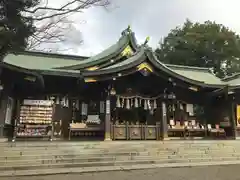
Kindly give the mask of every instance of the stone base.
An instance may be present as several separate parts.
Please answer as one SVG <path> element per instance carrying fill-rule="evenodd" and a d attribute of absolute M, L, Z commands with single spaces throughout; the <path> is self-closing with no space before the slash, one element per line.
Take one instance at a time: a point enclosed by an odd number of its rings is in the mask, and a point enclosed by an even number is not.
<path fill-rule="evenodd" d="M 104 141 L 111 141 L 111 139 L 112 141 L 111 136 L 109 132 L 105 132 Z"/>
<path fill-rule="evenodd" d="M 171 138 L 170 137 L 166 137 L 161 140 L 166 141 L 171 140 Z"/>

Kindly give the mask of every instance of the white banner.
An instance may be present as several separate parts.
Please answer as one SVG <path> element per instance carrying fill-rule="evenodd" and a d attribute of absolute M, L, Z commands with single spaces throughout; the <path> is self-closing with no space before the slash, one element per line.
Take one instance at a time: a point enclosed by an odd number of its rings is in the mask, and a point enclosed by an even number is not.
<path fill-rule="evenodd" d="M 53 103 L 53 101 L 49 100 L 32 100 L 26 99 L 23 101 L 23 105 L 36 105 L 40 106 L 38 105 L 45 106 L 51 106 Z"/>
<path fill-rule="evenodd" d="M 5 124 L 7 124 L 11 125 L 12 123 L 12 115 L 14 103 L 13 99 L 10 97 L 8 97 L 7 104 L 6 112 L 5 117 Z"/>

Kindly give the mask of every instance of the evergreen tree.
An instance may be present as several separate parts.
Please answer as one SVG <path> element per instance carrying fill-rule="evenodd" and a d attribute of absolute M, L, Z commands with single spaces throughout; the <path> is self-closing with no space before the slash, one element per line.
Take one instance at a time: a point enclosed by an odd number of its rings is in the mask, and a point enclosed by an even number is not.
<path fill-rule="evenodd" d="M 181 28 L 177 27 L 177 28 L 171 30 L 169 34 L 160 43 L 160 47 L 156 49 L 156 53 L 160 61 L 171 64 L 202 67 L 212 68 L 215 74 L 219 77 L 223 77 L 227 75 L 230 75 L 236 72 L 240 72 L 240 39 L 238 35 L 223 25 L 208 21 L 204 23 L 192 23 L 191 21 L 187 20 Z"/>
<path fill-rule="evenodd" d="M 29 16 L 23 16 L 24 10 L 35 6 L 40 2 L 37 0 L 1 0 L 0 3 L 0 59 L 2 62 L 2 58 L 10 51 L 16 52 L 20 50 L 24 50 L 27 45 L 27 41 L 28 37 L 32 35 L 35 31 L 35 28 L 33 24 L 33 19 Z"/>

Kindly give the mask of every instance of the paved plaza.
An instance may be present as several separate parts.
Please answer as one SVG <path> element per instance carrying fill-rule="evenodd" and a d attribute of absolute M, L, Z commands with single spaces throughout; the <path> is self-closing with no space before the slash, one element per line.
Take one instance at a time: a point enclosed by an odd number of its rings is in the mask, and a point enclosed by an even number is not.
<path fill-rule="evenodd" d="M 77 174 L 55 175 L 44 176 L 12 177 L 4 177 L 0 178 L 0 180 L 50 180 L 54 179 L 63 180 L 80 180 L 78 179 L 85 180 L 105 180 L 109 179 L 118 180 L 136 180 L 134 179 L 143 180 L 160 180 L 158 179 L 165 180 L 222 180 L 240 180 L 240 165 L 225 165 L 223 166 L 209 166 L 195 167 L 173 168 L 160 168 L 143 170 L 123 171 L 112 171 L 108 172 L 90 173 Z"/>

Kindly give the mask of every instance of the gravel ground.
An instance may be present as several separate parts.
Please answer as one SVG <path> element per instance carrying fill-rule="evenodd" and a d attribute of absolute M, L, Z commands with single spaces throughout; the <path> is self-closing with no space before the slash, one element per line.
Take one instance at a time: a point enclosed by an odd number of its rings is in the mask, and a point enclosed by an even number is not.
<path fill-rule="evenodd" d="M 240 165 L 225 165 L 223 166 L 204 166 L 200 167 L 182 168 L 160 168 L 144 170 L 122 171 L 113 171 L 109 172 L 91 173 L 77 174 L 55 175 L 43 176 L 21 177 L 12 177 L 0 178 L 0 180 L 54 180 L 52 179 L 61 180 L 80 180 L 78 179 L 85 180 L 105 180 L 109 179 L 118 180 L 160 180 L 158 179 L 165 180 L 240 180 Z"/>

